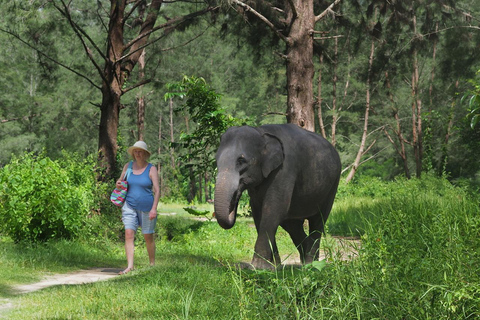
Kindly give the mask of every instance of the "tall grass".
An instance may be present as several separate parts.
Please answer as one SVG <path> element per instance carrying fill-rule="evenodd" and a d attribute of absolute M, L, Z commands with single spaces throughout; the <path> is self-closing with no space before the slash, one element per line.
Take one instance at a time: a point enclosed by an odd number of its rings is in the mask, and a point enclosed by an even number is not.
<path fill-rule="evenodd" d="M 356 190 L 349 190 L 351 198 L 338 200 L 332 221 L 361 221 L 359 228 L 362 242 L 358 258 L 346 262 L 336 259 L 320 270 L 312 267 L 299 270 L 282 270 L 273 274 L 243 271 L 236 272 L 235 277 L 242 280 L 240 295 L 247 295 L 243 300 L 250 302 L 247 318 L 258 317 L 264 319 L 476 319 L 480 316 L 480 220 L 479 199 L 470 198 L 464 190 L 454 187 L 445 180 L 428 177 L 422 180 L 401 180 L 386 184 L 368 184 Z M 362 198 L 357 209 L 352 204 L 358 195 Z M 335 249 L 326 247 L 329 256 L 335 255 Z M 369 203 L 364 201 L 369 192 L 373 200 Z M 353 219 L 345 218 L 353 213 L 357 216 Z M 347 232 L 355 229 L 352 225 Z M 335 215 L 339 215 L 341 219 L 335 219 Z"/>
<path fill-rule="evenodd" d="M 398 180 L 394 182 L 363 181 L 341 188 L 328 225 L 329 232 L 338 235 L 355 235 L 361 239 L 356 257 L 350 260 L 339 259 L 342 248 L 328 235 L 321 243 L 326 255 L 326 259 L 301 268 L 288 266 L 274 271 L 255 271 L 238 268 L 238 261 L 248 262 L 252 256 L 256 233 L 250 221 L 238 221 L 232 230 L 224 230 L 212 221 L 173 222 L 164 217 L 159 220 L 160 239 L 157 243 L 158 258 L 156 267 L 148 268 L 148 259 L 139 237 L 136 255 L 137 271 L 110 281 L 77 286 L 60 286 L 21 296 L 0 290 L 0 298 L 9 298 L 14 307 L 4 315 L 9 319 L 277 319 L 475 319 L 480 317 L 480 220 L 479 199 L 441 179 L 427 176 L 421 180 Z M 55 266 L 52 256 L 59 250 L 46 244 L 38 256 L 11 243 L 3 241 L 0 245 L 0 266 L 5 268 L 4 278 L 15 272 L 15 268 L 34 269 L 37 260 L 43 269 Z M 124 263 L 122 244 L 88 251 L 85 243 L 72 245 L 73 253 L 67 254 L 68 248 L 60 246 L 60 264 L 64 268 L 96 266 L 95 258 L 113 267 Z M 279 231 L 277 238 L 280 254 L 298 255 L 285 232 Z M 9 288 L 12 284 L 31 280 L 25 278 L 0 279 L 0 288 Z"/>

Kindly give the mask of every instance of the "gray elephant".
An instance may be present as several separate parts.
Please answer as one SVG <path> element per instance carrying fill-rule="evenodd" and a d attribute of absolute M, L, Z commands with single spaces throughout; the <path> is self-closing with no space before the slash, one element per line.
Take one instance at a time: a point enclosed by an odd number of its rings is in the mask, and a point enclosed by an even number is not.
<path fill-rule="evenodd" d="M 275 235 L 279 225 L 288 232 L 299 251 L 302 263 L 310 263 L 319 257 L 319 245 L 324 226 L 332 207 L 340 178 L 341 166 L 339 155 L 333 146 L 321 136 L 303 129 L 293 124 L 255 126 L 231 127 L 222 135 L 216 157 L 218 171 L 214 202 L 215 215 L 220 226 L 226 229 L 232 228 L 236 220 L 238 202 L 243 191 L 248 191 L 252 213 L 258 235 L 252 262 L 253 268 L 272 269 L 281 263 L 275 239 Z M 304 219 L 309 221 L 309 236 L 304 231 Z"/>

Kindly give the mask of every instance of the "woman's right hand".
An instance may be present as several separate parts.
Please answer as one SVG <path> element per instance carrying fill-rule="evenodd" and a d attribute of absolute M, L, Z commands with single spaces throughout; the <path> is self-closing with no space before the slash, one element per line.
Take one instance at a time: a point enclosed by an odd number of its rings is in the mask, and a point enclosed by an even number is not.
<path fill-rule="evenodd" d="M 117 180 L 116 183 L 116 187 L 119 188 L 121 187 L 121 183 L 122 181 L 121 180 Z"/>

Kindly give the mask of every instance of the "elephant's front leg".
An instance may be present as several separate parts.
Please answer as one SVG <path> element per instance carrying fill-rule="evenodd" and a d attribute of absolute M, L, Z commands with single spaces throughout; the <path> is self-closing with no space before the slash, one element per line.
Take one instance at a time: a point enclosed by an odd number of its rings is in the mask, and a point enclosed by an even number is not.
<path fill-rule="evenodd" d="M 277 267 L 281 262 L 276 243 L 275 239 L 275 235 L 278 228 L 278 224 L 270 223 L 260 223 L 257 228 L 258 235 L 257 240 L 255 246 L 255 250 L 254 255 L 252 260 L 252 264 L 255 268 L 260 269 L 273 269 Z"/>

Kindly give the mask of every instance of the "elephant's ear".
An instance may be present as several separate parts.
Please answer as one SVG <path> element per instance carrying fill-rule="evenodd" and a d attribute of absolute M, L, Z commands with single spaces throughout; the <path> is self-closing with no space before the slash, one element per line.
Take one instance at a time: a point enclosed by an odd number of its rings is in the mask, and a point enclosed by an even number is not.
<path fill-rule="evenodd" d="M 265 140 L 265 148 L 263 152 L 262 169 L 263 176 L 266 178 L 271 172 L 280 166 L 283 162 L 284 158 L 284 154 L 283 145 L 280 139 L 273 135 L 268 133 L 264 133 L 263 136 Z"/>

